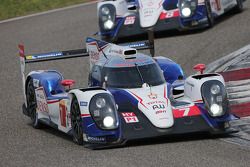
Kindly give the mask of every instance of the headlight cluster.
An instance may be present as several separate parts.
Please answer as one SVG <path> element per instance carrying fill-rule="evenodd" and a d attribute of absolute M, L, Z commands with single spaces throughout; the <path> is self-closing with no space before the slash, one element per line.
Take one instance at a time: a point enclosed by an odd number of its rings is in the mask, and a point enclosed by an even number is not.
<path fill-rule="evenodd" d="M 196 9 L 198 2 L 198 0 L 179 0 L 178 7 L 179 5 L 180 12 L 182 17 L 186 18 L 192 16 Z"/>
<path fill-rule="evenodd" d="M 225 113 L 228 109 L 228 103 L 227 96 L 226 92 L 225 87 L 220 81 L 216 80 L 206 81 L 202 86 L 201 89 L 202 96 L 205 102 L 205 104 L 208 110 L 210 115 L 214 117 L 218 117 L 224 115 Z"/>
<path fill-rule="evenodd" d="M 94 95 L 90 102 L 89 110 L 91 115 L 95 122 L 98 127 L 102 129 L 109 130 L 116 129 L 118 126 L 118 116 L 114 100 L 112 96 L 108 94 L 104 93 Z"/>
<path fill-rule="evenodd" d="M 99 10 L 99 25 L 102 29 L 107 30 L 112 30 L 115 25 L 115 18 L 116 12 L 115 7 L 111 4 L 106 4 L 102 6 L 101 6 Z"/>

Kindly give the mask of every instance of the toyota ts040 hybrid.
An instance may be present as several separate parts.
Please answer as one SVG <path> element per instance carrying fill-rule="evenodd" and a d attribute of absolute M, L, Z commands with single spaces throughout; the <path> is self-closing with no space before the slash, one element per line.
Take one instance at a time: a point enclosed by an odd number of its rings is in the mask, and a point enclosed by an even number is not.
<path fill-rule="evenodd" d="M 153 27 L 154 31 L 161 31 L 173 29 L 177 29 L 182 30 L 196 28 L 207 27 L 205 26 L 212 27 L 214 24 L 214 18 L 221 15 L 227 11 L 234 8 L 236 12 L 241 12 L 243 9 L 243 5 L 242 0 L 104 0 L 97 3 L 97 9 L 99 21 L 99 33 L 104 40 L 111 41 L 116 41 L 120 38 L 135 35 L 141 34 L 145 33 L 145 28 Z"/>
<path fill-rule="evenodd" d="M 128 44 L 125 46 L 120 46 L 91 38 L 87 38 L 87 53 L 85 49 L 39 54 L 25 55 L 23 45 L 19 45 L 22 77 L 23 79 L 23 90 L 25 101 L 23 108 L 23 113 L 31 118 L 33 127 L 38 129 L 41 124 L 48 125 L 73 136 L 73 140 L 77 143 L 92 148 L 96 148 L 119 145 L 123 144 L 130 140 L 155 137 L 176 134 L 181 134 L 197 132 L 208 132 L 212 134 L 225 133 L 232 132 L 229 126 L 229 121 L 236 119 L 229 111 L 228 105 L 227 94 L 224 81 L 222 76 L 216 73 L 206 74 L 202 74 L 205 65 L 200 64 L 194 67 L 202 72 L 200 74 L 192 75 L 186 79 L 180 66 L 168 58 L 162 57 L 153 57 L 137 52 L 137 50 L 149 47 L 148 42 L 137 42 Z M 60 72 L 53 70 L 46 70 L 32 71 L 26 75 L 25 66 L 28 63 L 50 60 L 79 57 L 89 56 L 90 65 L 89 84 L 88 88 L 71 89 L 75 80 L 64 79 Z"/>

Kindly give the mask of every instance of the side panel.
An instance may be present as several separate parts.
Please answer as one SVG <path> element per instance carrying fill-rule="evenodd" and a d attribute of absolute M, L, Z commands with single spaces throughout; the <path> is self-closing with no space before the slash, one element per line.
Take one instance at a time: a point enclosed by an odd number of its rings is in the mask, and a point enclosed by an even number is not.
<path fill-rule="evenodd" d="M 70 99 L 68 104 L 67 105 L 70 110 L 71 106 L 71 103 L 74 95 L 75 97 L 76 95 L 81 112 L 81 117 L 83 121 L 83 137 L 85 142 L 100 143 L 106 143 L 111 140 L 116 141 L 120 139 L 121 137 L 121 132 L 119 128 L 115 130 L 103 130 L 97 127 L 89 111 L 89 108 L 90 102 L 93 96 L 100 93 L 106 93 L 111 94 L 107 91 L 102 89 L 88 90 L 85 91 L 84 89 L 82 90 L 76 89 L 70 91 Z M 69 109 L 68 114 L 70 111 Z"/>
<path fill-rule="evenodd" d="M 189 98 L 194 102 L 201 102 L 202 100 L 201 91 L 201 87 L 204 82 L 211 80 L 217 80 L 221 82 L 225 85 L 225 84 L 224 80 L 222 76 L 218 74 L 206 74 L 202 75 L 194 75 L 187 78 L 184 85 L 184 96 Z"/>

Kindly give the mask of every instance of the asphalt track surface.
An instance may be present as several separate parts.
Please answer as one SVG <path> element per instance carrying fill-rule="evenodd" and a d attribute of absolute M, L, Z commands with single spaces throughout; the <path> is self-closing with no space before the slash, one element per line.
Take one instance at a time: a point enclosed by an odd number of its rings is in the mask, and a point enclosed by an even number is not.
<path fill-rule="evenodd" d="M 0 80 L 0 115 L 0 166 L 83 166 L 125 166 L 174 166 L 178 167 L 187 166 L 209 166 L 248 167 L 250 163 L 250 149 L 246 147 L 226 142 L 218 138 L 212 138 L 205 135 L 193 135 L 162 139 L 130 142 L 127 146 L 120 148 L 93 151 L 77 145 L 72 142 L 70 137 L 51 128 L 44 128 L 40 130 L 36 130 L 31 127 L 29 119 L 21 114 L 21 106 L 23 99 L 21 88 L 21 79 L 17 54 L 17 44 L 21 43 L 25 44 L 27 52 L 32 53 L 79 48 L 83 47 L 85 37 L 94 33 L 97 29 L 96 5 L 88 5 L 28 18 L 2 23 L 0 25 Z M 250 1 L 245 2 L 245 12 L 236 15 L 228 14 L 219 19 L 214 28 L 201 31 L 196 31 L 189 33 L 168 32 L 169 35 L 162 35 L 156 41 L 156 54 L 165 56 L 170 58 L 181 64 L 188 74 L 192 73 L 192 66 L 198 63 L 209 63 L 225 55 L 250 43 Z M 74 59 L 76 60 L 59 61 L 55 62 L 41 63 L 30 66 L 34 69 L 57 69 L 63 73 L 66 78 L 76 79 L 77 85 L 83 87 L 87 84 L 88 63 L 87 59 Z"/>

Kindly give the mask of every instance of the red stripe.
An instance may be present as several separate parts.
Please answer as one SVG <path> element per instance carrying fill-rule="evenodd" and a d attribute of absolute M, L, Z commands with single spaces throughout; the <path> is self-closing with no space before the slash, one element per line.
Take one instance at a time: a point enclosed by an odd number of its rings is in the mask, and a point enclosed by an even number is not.
<path fill-rule="evenodd" d="M 196 103 L 203 103 L 203 100 L 195 100 L 197 101 L 193 101 Z"/>
<path fill-rule="evenodd" d="M 189 111 L 187 115 L 185 116 L 194 116 L 201 115 L 201 113 L 197 106 L 193 106 L 189 107 L 186 107 L 189 108 Z M 174 118 L 180 118 L 185 117 L 184 114 L 186 110 L 186 108 L 182 108 L 183 109 L 173 109 L 173 112 Z"/>
<path fill-rule="evenodd" d="M 232 113 L 239 117 L 245 117 L 250 116 L 250 102 L 246 103 L 245 103 L 234 105 L 232 105 L 230 106 L 231 110 Z"/>
<path fill-rule="evenodd" d="M 59 102 L 61 100 L 51 100 L 46 102 L 48 103 L 46 104 L 51 104 Z"/>
<path fill-rule="evenodd" d="M 219 73 L 224 77 L 225 82 L 232 81 L 236 81 L 241 80 L 250 79 L 250 68 L 245 68 L 243 69 L 231 71 L 223 72 Z"/>
<path fill-rule="evenodd" d="M 139 99 L 139 103 L 143 105 L 146 109 L 148 109 L 143 103 L 143 99 L 141 98 L 137 95 L 132 92 L 131 93 Z"/>
<path fill-rule="evenodd" d="M 25 55 L 24 50 L 24 46 L 20 44 L 18 45 L 19 49 L 19 53 L 20 57 L 23 57 L 24 59 Z"/>
<path fill-rule="evenodd" d="M 164 98 L 166 99 L 167 107 L 168 105 L 168 98 L 166 96 L 166 86 L 164 86 Z"/>
<path fill-rule="evenodd" d="M 81 117 L 90 117 L 92 115 L 88 114 L 81 114 Z"/>

